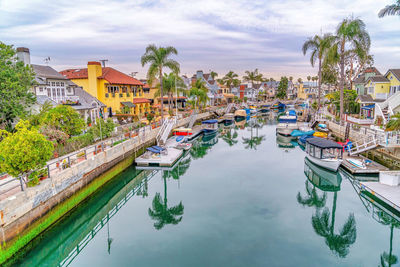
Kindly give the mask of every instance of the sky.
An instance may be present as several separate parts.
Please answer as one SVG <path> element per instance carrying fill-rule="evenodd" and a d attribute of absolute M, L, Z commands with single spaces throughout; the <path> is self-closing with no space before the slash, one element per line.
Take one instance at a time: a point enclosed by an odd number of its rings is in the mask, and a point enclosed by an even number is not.
<path fill-rule="evenodd" d="M 140 60 L 147 45 L 152 44 L 159 46 L 175 46 L 179 54 L 174 58 L 181 64 L 181 74 L 192 75 L 197 70 L 216 71 L 220 78 L 231 69 L 242 76 L 246 70 L 253 70 L 257 67 L 265 77 L 279 79 L 282 75 L 304 78 L 309 75 L 316 75 L 318 69 L 310 67 L 309 56 L 302 55 L 301 46 L 308 37 L 325 32 L 334 32 L 339 22 L 350 15 L 364 20 L 371 37 L 371 52 L 374 56 L 376 68 L 385 73 L 388 68 L 400 68 L 400 17 L 392 17 L 378 18 L 377 13 L 386 5 L 394 3 L 394 0 L 336 0 L 332 1 L 320 0 L 281 0 L 273 1 L 249 0 L 199 0 L 195 1 L 183 0 L 163 0 L 159 1 L 147 0 L 84 0 L 80 1 L 16 0 L 0 0 L 0 41 L 17 47 L 21 46 L 30 48 L 32 64 L 44 64 L 44 58 L 51 57 L 49 65 L 60 71 L 67 68 L 85 67 L 88 61 L 108 59 L 107 65 L 127 73 L 138 72 L 136 77 L 145 79 L 147 67 L 141 67 Z"/>

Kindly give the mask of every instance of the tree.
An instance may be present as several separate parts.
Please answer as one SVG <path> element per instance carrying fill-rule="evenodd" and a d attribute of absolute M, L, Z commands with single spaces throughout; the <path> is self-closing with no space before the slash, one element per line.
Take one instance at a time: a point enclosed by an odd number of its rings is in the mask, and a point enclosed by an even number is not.
<path fill-rule="evenodd" d="M 163 67 L 169 68 L 172 72 L 179 73 L 180 71 L 180 66 L 178 62 L 170 58 L 171 55 L 178 55 L 177 49 L 171 46 L 165 47 L 157 47 L 153 44 L 150 45 L 148 45 L 144 54 L 141 58 L 141 63 L 143 67 L 149 63 L 150 65 L 147 74 L 148 84 L 151 84 L 158 74 L 160 85 L 160 89 L 161 97 L 165 96 L 164 95 L 163 86 Z M 161 101 L 161 118 L 163 121 L 163 101 Z"/>
<path fill-rule="evenodd" d="M 336 64 L 330 64 L 329 62 L 325 61 L 324 62 L 322 66 L 321 77 L 321 83 L 328 84 L 329 86 L 338 84 L 337 83 L 339 78 L 339 76 Z"/>
<path fill-rule="evenodd" d="M 12 133 L 2 130 L 0 134 L 2 139 L 0 143 L 0 171 L 5 172 L 15 177 L 33 170 L 44 167 L 49 159 L 51 158 L 54 148 L 52 142 L 47 140 L 44 135 L 40 134 L 37 129 L 31 127 L 27 121 L 20 120 L 15 128 L 16 132 Z"/>
<path fill-rule="evenodd" d="M 340 83 L 339 87 L 340 91 L 340 118 L 343 119 L 344 109 L 344 104 L 345 76 L 345 68 L 346 60 L 351 56 L 355 56 L 361 60 L 363 60 L 368 56 L 370 45 L 370 36 L 366 30 L 365 23 L 361 20 L 350 17 L 343 20 L 337 27 L 336 34 L 333 38 L 332 46 L 328 53 L 328 62 L 333 63 L 338 63 L 340 70 Z"/>
<path fill-rule="evenodd" d="M 215 77 L 219 76 L 217 75 L 219 74 L 213 71 L 212 72 L 211 70 L 210 75 L 214 81 Z"/>
<path fill-rule="evenodd" d="M 299 84 L 303 82 L 302 79 L 303 78 L 298 78 L 297 82 L 299 83 Z"/>
<path fill-rule="evenodd" d="M 312 76 L 307 76 L 308 83 L 309 81 L 310 83 L 311 77 Z"/>
<path fill-rule="evenodd" d="M 50 126 L 56 130 L 60 130 L 69 135 L 69 136 L 81 134 L 85 126 L 85 122 L 78 112 L 73 109 L 72 107 L 64 105 L 60 105 L 46 112 L 41 120 L 41 125 L 45 125 Z"/>
<path fill-rule="evenodd" d="M 277 97 L 281 99 L 282 99 L 286 98 L 288 85 L 288 78 L 284 76 L 285 77 L 281 77 L 281 79 L 279 83 L 278 88 Z"/>
<path fill-rule="evenodd" d="M 262 79 L 262 74 L 259 73 L 257 68 L 253 71 L 245 71 L 246 75 L 244 77 L 243 75 L 243 80 L 249 82 L 251 82 L 252 86 L 254 86 L 254 82 L 257 81 L 257 82 L 261 82 L 263 78 Z"/>
<path fill-rule="evenodd" d="M 22 62 L 17 61 L 16 52 L 12 45 L 7 45 L 1 42 L 0 43 L 0 127 L 12 131 L 12 125 L 16 118 L 25 116 L 29 107 L 30 106 L 35 103 L 36 99 L 33 93 L 30 92 L 30 88 L 34 85 L 34 73 L 32 68 Z"/>
<path fill-rule="evenodd" d="M 227 87 L 232 88 L 232 86 L 238 86 L 236 85 L 240 84 L 240 80 L 236 77 L 238 77 L 238 75 L 232 71 L 230 71 L 222 78 L 223 82 Z"/>
<path fill-rule="evenodd" d="M 208 94 L 207 96 L 208 90 L 209 89 L 205 86 L 205 82 L 204 81 L 199 79 L 200 80 L 196 80 L 189 92 L 189 96 L 194 98 L 195 100 L 195 106 L 199 105 L 199 107 L 201 103 L 206 104 L 208 99 Z"/>
<path fill-rule="evenodd" d="M 181 201 L 177 206 L 168 207 L 167 194 L 167 189 L 166 178 L 164 177 L 164 198 L 162 201 L 160 193 L 156 193 L 152 203 L 152 208 L 148 208 L 148 213 L 151 218 L 156 221 L 154 224 L 155 229 L 159 230 L 163 228 L 166 224 L 172 224 L 176 225 L 182 220 L 182 216 L 184 212 L 184 207 Z"/>
<path fill-rule="evenodd" d="M 398 113 L 390 117 L 390 119 L 386 126 L 386 130 L 389 131 L 399 131 L 400 129 L 400 114 Z"/>
<path fill-rule="evenodd" d="M 168 107 L 170 112 L 171 112 L 173 105 L 173 95 L 177 92 L 184 92 L 186 88 L 186 86 L 182 78 L 178 75 L 172 72 L 168 74 L 164 73 L 163 81 L 163 85 L 164 95 L 167 94 L 168 98 Z M 160 97 L 161 95 L 161 85 L 159 82 L 156 86 L 157 90 L 154 95 L 156 97 Z"/>
<path fill-rule="evenodd" d="M 379 11 L 378 16 L 379 17 L 381 18 L 385 16 L 389 16 L 396 15 L 400 16 L 400 0 L 397 0 L 396 3 L 397 4 L 388 5 L 384 8 Z"/>

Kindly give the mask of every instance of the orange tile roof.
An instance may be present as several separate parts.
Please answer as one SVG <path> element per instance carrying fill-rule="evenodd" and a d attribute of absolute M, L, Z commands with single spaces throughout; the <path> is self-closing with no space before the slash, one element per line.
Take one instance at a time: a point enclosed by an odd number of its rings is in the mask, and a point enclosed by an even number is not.
<path fill-rule="evenodd" d="M 135 104 L 147 103 L 151 103 L 152 102 L 148 99 L 144 98 L 133 98 L 133 101 L 131 101 Z"/>
<path fill-rule="evenodd" d="M 113 68 L 109 67 L 105 67 L 103 68 L 102 69 L 102 75 L 97 78 L 99 79 L 103 79 L 107 80 L 110 84 L 136 85 L 143 86 L 143 83 L 136 79 L 117 70 Z M 69 69 L 59 72 L 63 75 L 69 79 L 87 79 L 88 77 L 88 73 L 87 68 L 83 68 L 85 69 Z"/>

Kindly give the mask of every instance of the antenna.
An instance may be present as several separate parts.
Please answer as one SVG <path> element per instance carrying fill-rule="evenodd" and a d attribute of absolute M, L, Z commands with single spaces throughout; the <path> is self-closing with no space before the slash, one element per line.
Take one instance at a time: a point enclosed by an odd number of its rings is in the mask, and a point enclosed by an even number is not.
<path fill-rule="evenodd" d="M 135 78 L 135 77 L 138 72 L 131 72 L 129 75 L 133 78 Z"/>
<path fill-rule="evenodd" d="M 45 58 L 44 61 L 47 66 L 51 60 L 51 58 L 49 56 Z"/>
<path fill-rule="evenodd" d="M 104 66 L 105 68 L 105 63 L 108 62 L 108 59 L 101 59 L 103 60 L 99 60 L 101 63 L 103 68 Z"/>

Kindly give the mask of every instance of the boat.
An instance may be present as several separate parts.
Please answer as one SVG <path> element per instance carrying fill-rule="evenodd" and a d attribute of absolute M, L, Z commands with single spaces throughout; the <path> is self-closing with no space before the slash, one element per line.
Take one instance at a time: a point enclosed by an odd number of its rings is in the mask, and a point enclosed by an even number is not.
<path fill-rule="evenodd" d="M 326 169 L 320 167 L 309 160 L 309 159 L 305 158 L 304 163 L 305 163 L 304 168 L 304 173 L 310 182 L 316 187 L 321 190 L 325 192 L 336 192 L 340 191 L 340 189 L 342 178 L 340 172 L 333 172 Z"/>
<path fill-rule="evenodd" d="M 298 129 L 297 120 L 297 116 L 295 111 L 293 110 L 289 110 L 291 111 L 287 111 L 285 115 L 281 115 L 278 119 L 278 124 L 276 128 L 276 132 L 279 134 L 286 136 L 290 136 L 293 131 L 294 130 Z"/>
<path fill-rule="evenodd" d="M 343 158 L 343 150 L 342 146 L 335 142 L 331 140 L 318 137 L 314 137 L 306 140 L 306 151 L 307 155 L 306 156 L 309 160 L 315 164 L 325 168 L 333 171 L 337 171 L 342 162 Z"/>
<path fill-rule="evenodd" d="M 264 113 L 266 113 L 270 111 L 270 105 L 262 105 L 260 109 L 259 108 L 259 112 Z"/>
<path fill-rule="evenodd" d="M 173 134 L 176 136 L 188 136 L 193 134 L 191 128 L 177 128 L 173 130 Z"/>
<path fill-rule="evenodd" d="M 229 122 L 233 123 L 235 118 L 234 119 L 235 115 L 232 113 L 227 113 L 223 116 L 222 120 L 223 118 L 224 122 Z"/>
<path fill-rule="evenodd" d="M 304 131 L 295 129 L 295 130 L 292 131 L 291 136 L 294 137 L 300 137 L 304 135 L 311 136 L 316 132 L 314 130 Z"/>
<path fill-rule="evenodd" d="M 298 141 L 299 145 L 305 147 L 306 145 L 306 140 L 313 137 L 312 135 L 304 135 L 302 136 L 298 139 Z"/>
<path fill-rule="evenodd" d="M 348 159 L 344 159 L 353 166 L 354 166 L 360 169 L 367 169 L 365 162 L 361 160 L 354 158 L 346 158 Z"/>
<path fill-rule="evenodd" d="M 281 109 L 279 110 L 285 109 L 286 105 L 285 107 L 285 104 L 278 102 L 279 103 L 275 103 L 275 104 L 271 106 L 271 109 Z"/>
<path fill-rule="evenodd" d="M 327 138 L 328 137 L 328 133 L 324 132 L 318 132 L 318 131 L 313 134 L 314 137 Z"/>
<path fill-rule="evenodd" d="M 235 120 L 241 120 L 245 119 L 247 115 L 245 110 L 244 109 L 240 109 L 235 111 L 234 116 Z"/>
<path fill-rule="evenodd" d="M 329 132 L 329 129 L 328 129 L 326 124 L 323 124 L 321 123 L 317 125 L 317 130 L 321 132 L 325 132 L 325 133 Z"/>
<path fill-rule="evenodd" d="M 184 136 L 173 136 L 167 140 L 166 145 L 167 147 L 171 147 L 182 150 L 189 150 L 192 146 L 192 144 L 188 142 L 187 138 Z"/>
<path fill-rule="evenodd" d="M 212 119 L 214 120 L 208 120 L 202 121 L 202 131 L 204 135 L 212 134 L 217 132 L 218 128 L 218 120 Z"/>

